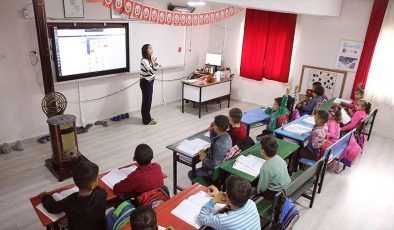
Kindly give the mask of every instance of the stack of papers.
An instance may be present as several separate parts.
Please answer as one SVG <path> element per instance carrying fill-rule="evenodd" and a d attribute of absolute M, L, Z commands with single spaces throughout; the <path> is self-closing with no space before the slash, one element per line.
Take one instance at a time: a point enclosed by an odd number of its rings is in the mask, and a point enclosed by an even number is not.
<path fill-rule="evenodd" d="M 198 216 L 201 210 L 201 209 L 212 197 L 207 194 L 206 192 L 200 191 L 184 200 L 174 209 L 170 212 L 175 216 L 191 225 L 197 229 L 198 229 L 202 226 L 201 225 L 198 220 Z M 215 204 L 214 208 L 215 212 L 216 212 L 226 206 L 224 205 L 226 204 Z"/>
<path fill-rule="evenodd" d="M 103 182 L 109 187 L 112 189 L 113 189 L 114 185 L 127 177 L 130 173 L 135 171 L 137 167 L 136 165 L 132 165 L 132 166 L 126 168 L 118 169 L 114 169 L 102 177 L 101 178 L 102 182 Z"/>
<path fill-rule="evenodd" d="M 291 132 L 299 135 L 303 135 L 311 131 L 312 129 L 313 128 L 303 126 L 299 124 L 294 124 L 294 123 L 284 127 L 283 129 L 289 132 Z"/>
<path fill-rule="evenodd" d="M 37 209 L 54 222 L 61 218 L 65 216 L 66 214 L 63 212 L 56 214 L 49 213 L 44 207 L 42 203 L 36 206 Z M 52 194 L 52 197 L 57 201 L 59 201 L 74 193 L 79 191 L 78 187 L 75 186 L 71 188 L 58 193 L 56 193 Z"/>
<path fill-rule="evenodd" d="M 255 177 L 258 175 L 259 175 L 261 167 L 262 167 L 265 162 L 265 160 L 261 158 L 257 157 L 253 155 L 249 155 L 246 157 L 242 155 L 238 157 L 233 166 L 233 168 L 253 176 Z"/>
<path fill-rule="evenodd" d="M 350 100 L 343 99 L 339 98 L 336 98 L 333 102 L 337 104 L 341 104 L 339 103 L 344 102 L 350 104 L 353 102 Z"/>
<path fill-rule="evenodd" d="M 302 122 L 313 125 L 315 125 L 315 121 L 313 116 L 309 116 L 309 117 L 303 119 Z"/>
<path fill-rule="evenodd" d="M 71 188 L 58 193 L 53 193 L 52 196 L 56 201 L 59 201 L 74 193 L 79 191 L 78 187 L 75 186 Z"/>
<path fill-rule="evenodd" d="M 194 156 L 201 150 L 204 150 L 209 148 L 210 147 L 210 143 L 205 141 L 198 138 L 191 140 L 185 140 L 179 143 L 177 146 L 178 149 L 193 157 Z"/>

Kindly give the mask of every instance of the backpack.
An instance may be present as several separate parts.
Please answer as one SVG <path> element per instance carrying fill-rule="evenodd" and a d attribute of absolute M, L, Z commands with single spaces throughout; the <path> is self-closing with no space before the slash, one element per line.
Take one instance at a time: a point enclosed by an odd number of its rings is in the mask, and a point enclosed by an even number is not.
<path fill-rule="evenodd" d="M 243 151 L 251 147 L 255 144 L 254 140 L 249 136 L 247 136 L 247 137 L 241 140 L 236 143 L 235 143 L 241 151 Z"/>
<path fill-rule="evenodd" d="M 225 153 L 225 156 L 224 161 L 226 161 L 234 157 L 235 156 L 237 156 L 240 152 L 241 154 L 241 149 L 237 146 L 239 145 L 233 145 L 235 146 L 231 147 L 229 151 Z"/>
<path fill-rule="evenodd" d="M 289 122 L 288 115 L 289 114 L 282 114 L 284 115 L 280 115 L 277 119 L 277 127 L 279 128 L 288 123 Z"/>
<path fill-rule="evenodd" d="M 124 201 L 115 209 L 109 212 L 106 216 L 106 229 L 109 230 L 117 230 L 121 229 L 125 226 L 130 223 L 130 216 L 131 212 L 135 209 L 133 205 L 132 205 L 130 201 Z"/>
<path fill-rule="evenodd" d="M 298 220 L 299 216 L 299 211 L 292 200 L 288 198 L 284 198 L 283 197 L 284 201 L 280 215 L 279 222 L 274 224 L 271 226 L 271 230 L 280 230 L 291 229 L 295 222 Z"/>
<path fill-rule="evenodd" d="M 169 200 L 170 197 L 168 188 L 165 186 L 163 186 L 163 187 L 146 192 L 142 193 L 138 198 L 138 203 L 140 206 L 149 207 L 153 209 L 166 201 Z"/>

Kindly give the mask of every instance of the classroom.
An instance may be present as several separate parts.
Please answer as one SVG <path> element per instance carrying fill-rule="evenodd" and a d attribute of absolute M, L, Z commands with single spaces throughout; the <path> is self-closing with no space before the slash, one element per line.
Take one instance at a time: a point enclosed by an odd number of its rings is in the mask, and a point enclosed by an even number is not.
<path fill-rule="evenodd" d="M 79 227 L 60 214 L 51 216 L 45 201 L 65 190 L 82 199 L 99 189 L 107 194 L 104 206 L 111 215 L 130 198 L 121 192 L 119 181 L 139 173 L 140 178 L 129 184 L 149 189 L 132 191 L 132 204 L 153 207 L 159 229 L 236 229 L 252 229 L 253 221 L 245 221 L 243 227 L 220 227 L 201 217 L 210 205 L 226 202 L 229 213 L 236 213 L 236 208 L 253 207 L 260 222 L 258 229 L 273 229 L 283 215 L 285 198 L 293 198 L 296 211 L 287 229 L 392 229 L 394 210 L 394 176 L 392 151 L 394 143 L 394 89 L 394 70 L 391 63 L 394 58 L 394 0 L 388 0 L 152 0 L 0 0 L 0 103 L 2 110 L 0 114 L 0 203 L 3 210 L 0 215 L 0 230 L 20 230 L 57 229 L 63 225 L 92 230 L 92 226 Z M 287 182 L 277 190 L 260 191 L 264 168 L 273 158 L 285 163 Z M 217 144 L 223 136 L 230 136 L 235 124 L 245 128 L 245 136 L 238 142 Z M 82 166 L 94 171 L 89 185 L 83 190 L 78 181 L 78 171 Z M 148 196 L 152 190 L 165 196 L 158 204 L 145 205 L 142 194 Z M 241 206 L 234 204 L 232 194 L 246 190 L 249 195 Z M 202 203 L 195 213 L 184 207 L 193 197 Z M 325 128 L 323 144 L 315 147 L 315 138 Z M 331 141 L 331 122 L 335 120 L 338 136 Z M 220 144 L 223 157 L 218 163 L 215 155 Z M 131 229 L 133 213 L 123 229 Z M 275 143 L 275 154 L 270 155 L 271 143 Z M 206 160 L 214 162 L 206 172 Z M 265 191 L 274 192 L 270 199 L 266 198 Z M 89 174 L 86 168 L 80 180 Z M 246 186 L 230 186 L 232 182 Z M 240 109 L 240 119 L 234 118 Z"/>

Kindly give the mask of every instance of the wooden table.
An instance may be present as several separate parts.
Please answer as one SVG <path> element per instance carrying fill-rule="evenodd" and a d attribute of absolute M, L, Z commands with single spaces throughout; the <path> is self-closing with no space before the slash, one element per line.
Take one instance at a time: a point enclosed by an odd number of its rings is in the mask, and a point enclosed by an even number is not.
<path fill-rule="evenodd" d="M 53 221 L 36 208 L 36 206 L 40 204 L 41 202 L 40 198 L 37 196 L 32 197 L 29 199 L 35 211 L 43 226 L 47 228 L 48 229 L 56 229 L 57 223 Z M 98 186 L 104 189 L 107 193 L 107 207 L 112 207 L 117 200 L 118 197 L 114 194 L 112 189 L 105 184 L 100 178 L 110 172 L 106 172 L 99 175 Z M 49 192 L 51 194 L 69 189 L 75 186 L 75 184 L 71 184 Z M 126 166 L 120 168 L 124 168 L 129 167 L 133 165 L 136 165 L 136 163 L 133 163 Z M 163 173 L 163 178 L 165 178 L 168 176 Z"/>
<path fill-rule="evenodd" d="M 246 127 L 248 137 L 249 135 L 250 129 L 251 127 L 257 125 L 255 124 L 260 124 L 268 121 L 271 116 L 265 113 L 265 109 L 263 108 L 256 108 L 251 110 L 250 110 L 243 113 L 241 121 Z"/>
<path fill-rule="evenodd" d="M 207 192 L 207 188 L 197 183 L 196 183 L 191 186 L 190 186 L 183 191 L 179 193 L 172 197 L 172 198 L 156 208 L 155 209 L 157 216 L 158 224 L 161 226 L 166 227 L 171 226 L 175 228 L 173 229 L 183 229 L 181 230 L 195 229 L 194 227 L 185 222 L 181 220 L 177 217 L 172 214 L 171 215 L 171 211 L 177 207 L 182 201 L 186 199 L 190 196 L 195 194 L 199 192 L 199 191 L 203 191 Z"/>
<path fill-rule="evenodd" d="M 203 85 L 197 84 L 201 81 L 196 81 L 195 83 L 191 83 L 186 81 L 182 81 L 182 113 L 184 113 L 184 104 L 185 100 L 194 102 L 198 103 L 199 111 L 199 118 L 201 118 L 201 104 L 215 99 L 226 98 L 228 99 L 228 108 L 230 107 L 230 103 L 231 89 L 232 78 L 228 78 L 223 80 L 212 83 L 203 84 Z"/>
<path fill-rule="evenodd" d="M 178 162 L 188 166 L 192 168 L 192 171 L 193 177 L 195 176 L 196 164 L 200 162 L 198 154 L 193 155 L 195 156 L 190 156 L 190 155 L 177 148 L 177 145 L 184 140 L 192 140 L 196 138 L 198 138 L 208 142 L 211 142 L 209 137 L 208 137 L 204 135 L 204 134 L 209 131 L 205 129 L 205 130 L 199 132 L 193 135 L 176 142 L 165 147 L 173 151 L 173 193 L 177 195 L 177 190 L 181 190 L 185 189 L 177 185 L 177 164 Z"/>
<path fill-rule="evenodd" d="M 296 152 L 300 147 L 300 146 L 295 143 L 290 142 L 279 139 L 276 139 L 278 146 L 277 155 L 284 159 L 287 159 L 291 160 L 291 158 L 292 154 Z M 235 158 L 228 161 L 227 161 L 220 166 L 220 170 L 225 172 L 225 173 L 239 176 L 244 179 L 252 183 L 256 181 L 259 177 L 259 175 L 256 176 L 256 177 L 233 168 L 234 163 L 237 159 Z M 241 154 L 245 156 L 252 155 L 257 156 L 255 157 L 263 158 L 261 152 L 261 148 L 260 144 L 257 144 L 242 152 Z M 289 162 L 290 166 L 291 162 Z"/>

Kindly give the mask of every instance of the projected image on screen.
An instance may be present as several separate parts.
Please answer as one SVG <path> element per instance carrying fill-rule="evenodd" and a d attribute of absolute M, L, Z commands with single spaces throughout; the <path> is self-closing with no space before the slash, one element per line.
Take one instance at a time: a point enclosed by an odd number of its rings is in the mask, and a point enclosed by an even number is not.
<path fill-rule="evenodd" d="M 87 77 L 119 72 L 128 72 L 128 52 L 126 28 L 102 28 L 80 29 L 64 29 L 54 28 L 55 61 L 56 65 L 58 81 Z"/>

